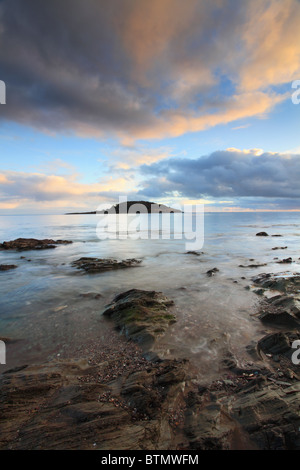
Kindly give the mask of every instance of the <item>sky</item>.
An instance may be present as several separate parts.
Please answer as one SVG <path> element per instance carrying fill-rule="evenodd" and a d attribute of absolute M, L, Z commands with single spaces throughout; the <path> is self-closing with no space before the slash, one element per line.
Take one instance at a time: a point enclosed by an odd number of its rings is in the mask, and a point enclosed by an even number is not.
<path fill-rule="evenodd" d="M 146 200 L 170 204 L 205 204 L 207 211 L 300 210 L 300 80 L 300 50 L 300 0 L 294 0 L 135 0 L 69 0 L 45 2 L 38 0 L 0 0 L 0 80 L 5 83 L 6 104 L 0 104 L 0 214 L 61 213 L 68 211 L 96 210 L 99 205 L 116 203 L 121 195 L 131 200 Z"/>

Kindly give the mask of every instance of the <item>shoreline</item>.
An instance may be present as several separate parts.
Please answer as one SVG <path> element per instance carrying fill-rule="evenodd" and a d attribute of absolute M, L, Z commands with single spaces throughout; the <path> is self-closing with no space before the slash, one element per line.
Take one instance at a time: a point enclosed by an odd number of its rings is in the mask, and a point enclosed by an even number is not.
<path fill-rule="evenodd" d="M 192 361 L 173 353 L 167 358 L 159 357 L 165 337 L 175 321 L 178 308 L 171 299 L 158 292 L 134 289 L 119 293 L 108 306 L 102 294 L 95 292 L 79 293 L 78 315 L 84 320 L 83 310 L 90 304 L 99 306 L 102 331 L 100 337 L 83 343 L 82 336 L 63 354 L 53 352 L 47 361 L 34 361 L 1 374 L 0 394 L 4 403 L 0 445 L 1 449 L 73 449 L 118 450 L 133 449 L 164 450 L 253 449 L 300 449 L 300 444 L 297 432 L 300 422 L 298 407 L 300 392 L 300 378 L 297 366 L 291 362 L 291 342 L 299 338 L 300 313 L 298 302 L 300 283 L 299 272 L 284 275 L 261 274 L 248 279 L 259 301 L 256 316 L 268 333 L 244 346 L 251 360 L 244 362 L 229 348 L 222 359 L 222 371 L 216 380 L 203 382 L 199 377 Z M 59 318 L 68 305 L 55 308 L 52 313 Z M 218 268 L 206 272 L 206 278 L 218 276 Z M 94 263 L 94 258 L 84 258 L 85 262 Z M 90 274 L 83 272 L 88 284 Z M 116 261 L 117 270 L 123 265 Z M 13 348 L 18 348 L 18 343 L 12 343 Z M 96 328 L 97 320 L 90 327 Z"/>

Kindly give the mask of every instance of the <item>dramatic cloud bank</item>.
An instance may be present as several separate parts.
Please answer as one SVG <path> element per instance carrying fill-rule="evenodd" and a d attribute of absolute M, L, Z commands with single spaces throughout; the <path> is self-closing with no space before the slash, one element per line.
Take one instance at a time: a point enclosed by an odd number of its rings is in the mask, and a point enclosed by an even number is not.
<path fill-rule="evenodd" d="M 141 170 L 145 177 L 140 194 L 151 198 L 156 197 L 187 197 L 191 199 L 227 199 L 239 201 L 244 200 L 245 207 L 264 204 L 277 209 L 283 208 L 300 209 L 300 155 L 272 153 L 263 153 L 257 149 L 243 151 L 236 149 L 229 149 L 225 151 L 217 151 L 209 155 L 194 159 L 182 159 L 176 158 L 164 160 L 150 165 L 142 165 Z"/>
<path fill-rule="evenodd" d="M 154 163 L 141 165 L 135 172 L 120 168 L 118 175 L 109 175 L 93 184 L 83 184 L 78 179 L 78 175 L 72 174 L 60 176 L 40 173 L 0 172 L 0 209 L 53 209 L 61 207 L 88 210 L 95 210 L 99 204 L 107 201 L 116 202 L 120 195 L 126 195 L 129 199 L 167 200 L 181 203 L 182 201 L 206 202 L 210 209 L 236 208 L 245 209 L 300 209 L 300 155 L 272 153 L 264 153 L 258 149 L 247 150 L 230 149 L 194 159 L 172 158 L 164 158 Z"/>
<path fill-rule="evenodd" d="M 243 118 L 266 114 L 287 96 L 279 87 L 300 77 L 300 3 L 296 0 L 219 0 L 212 2 L 197 0 L 71 0 L 42 2 L 38 0 L 3 0 L 0 4 L 0 61 L 1 79 L 7 83 L 7 104 L 0 114 L 2 118 L 33 126 L 48 132 L 73 132 L 82 136 L 116 136 L 127 144 L 136 139 L 148 139 L 175 136 Z"/>

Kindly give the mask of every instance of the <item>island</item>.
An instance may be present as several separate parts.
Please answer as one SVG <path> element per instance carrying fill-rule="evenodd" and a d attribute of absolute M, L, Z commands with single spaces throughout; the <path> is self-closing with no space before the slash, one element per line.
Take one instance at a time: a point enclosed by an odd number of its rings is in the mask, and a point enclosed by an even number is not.
<path fill-rule="evenodd" d="M 77 212 L 67 213 L 64 215 L 77 215 L 84 214 L 82 215 L 97 214 L 127 214 L 132 206 L 135 205 L 144 206 L 145 208 L 144 212 L 149 213 L 179 213 L 183 212 L 174 208 L 169 207 L 163 204 L 158 204 L 153 202 L 145 201 L 127 201 L 114 205 L 107 209 L 99 211 L 85 212 Z M 137 212 L 133 211 L 132 213 L 138 213 L 143 211 L 137 208 Z"/>

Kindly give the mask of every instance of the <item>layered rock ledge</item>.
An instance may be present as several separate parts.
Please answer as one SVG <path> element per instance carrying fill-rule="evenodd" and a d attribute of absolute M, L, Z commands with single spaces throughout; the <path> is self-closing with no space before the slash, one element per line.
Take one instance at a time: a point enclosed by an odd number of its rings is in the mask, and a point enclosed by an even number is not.
<path fill-rule="evenodd" d="M 117 328 L 121 330 L 127 337 L 141 344 L 145 347 L 151 345 L 157 337 L 162 336 L 170 324 L 176 321 L 175 315 L 167 310 L 175 303 L 160 292 L 132 289 L 117 296 L 103 313 L 103 315 L 111 318 L 114 322 Z"/>
<path fill-rule="evenodd" d="M 138 266 L 141 262 L 141 260 L 133 259 L 128 259 L 120 261 L 110 258 L 106 259 L 87 257 L 83 257 L 73 262 L 72 261 L 72 266 L 85 271 L 87 273 L 99 273 L 112 270 L 127 268 L 134 267 Z"/>
<path fill-rule="evenodd" d="M 223 365 L 226 371 L 218 380 L 205 386 L 198 384 L 188 360 L 162 360 L 157 357 L 147 361 L 140 346 L 147 350 L 175 318 L 171 309 L 173 302 L 161 293 L 133 289 L 117 296 L 104 312 L 125 335 L 119 335 L 112 330 L 109 345 L 98 349 L 92 359 L 52 361 L 47 364 L 24 366 L 4 373 L 0 378 L 0 399 L 2 403 L 0 441 L 0 449 L 42 449 L 153 450 L 282 449 L 300 449 L 300 422 L 299 409 L 300 387 L 297 365 L 291 365 L 291 342 L 299 337 L 299 331 L 271 333 L 260 340 L 251 350 L 254 362 L 242 365 L 232 352 L 224 358 Z"/>
<path fill-rule="evenodd" d="M 262 274 L 254 278 L 253 277 L 254 285 L 262 288 L 262 294 L 266 291 L 274 291 L 278 294 L 269 298 L 265 298 L 261 303 L 261 307 L 259 313 L 260 320 L 266 323 L 277 325 L 289 328 L 300 328 L 300 275 L 296 273 L 297 274 Z"/>
<path fill-rule="evenodd" d="M 58 245 L 62 245 L 71 244 L 73 241 L 65 240 L 60 240 L 44 239 L 40 240 L 31 238 L 20 238 L 10 241 L 5 241 L 2 243 L 0 243 L 0 250 L 13 250 L 20 251 L 33 250 L 54 249 Z"/>
<path fill-rule="evenodd" d="M 15 269 L 19 266 L 15 265 L 12 265 L 0 264 L 0 271 L 6 271 L 10 270 Z"/>

